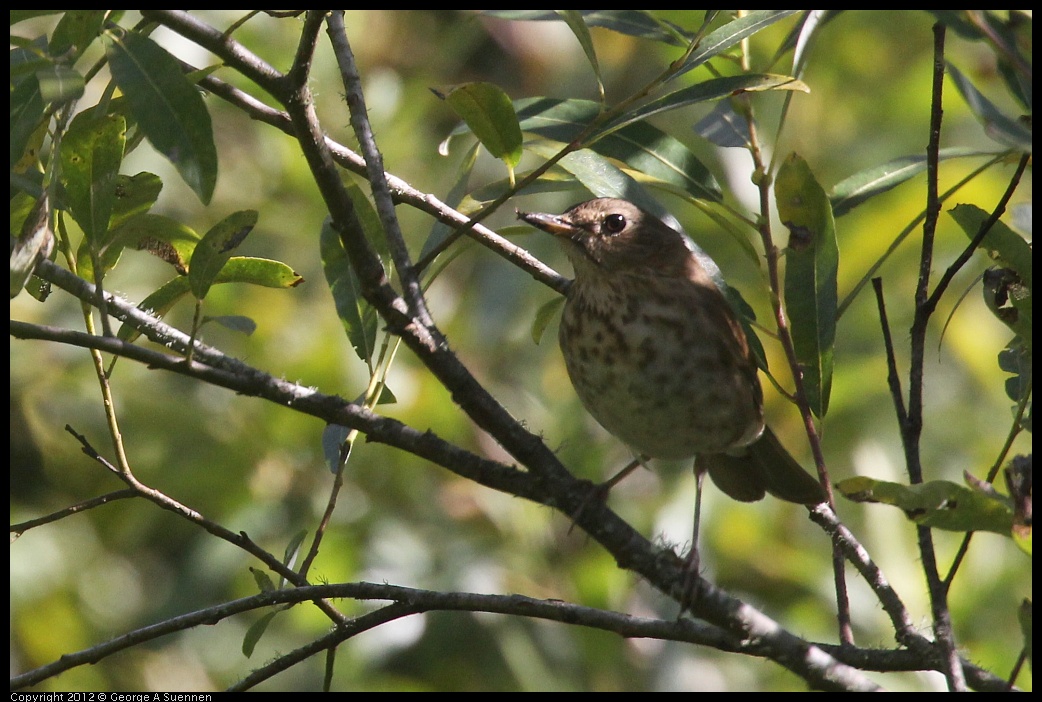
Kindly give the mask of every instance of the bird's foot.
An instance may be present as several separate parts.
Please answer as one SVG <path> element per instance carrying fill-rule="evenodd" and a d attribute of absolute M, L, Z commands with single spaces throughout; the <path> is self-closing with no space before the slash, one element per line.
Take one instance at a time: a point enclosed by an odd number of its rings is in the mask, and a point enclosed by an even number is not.
<path fill-rule="evenodd" d="M 681 582 L 681 588 L 679 600 L 680 610 L 678 617 L 682 616 L 685 611 L 690 611 L 697 602 L 701 592 L 702 580 L 700 573 L 700 555 L 696 544 L 694 544 L 685 559 L 684 566 L 684 572 Z"/>

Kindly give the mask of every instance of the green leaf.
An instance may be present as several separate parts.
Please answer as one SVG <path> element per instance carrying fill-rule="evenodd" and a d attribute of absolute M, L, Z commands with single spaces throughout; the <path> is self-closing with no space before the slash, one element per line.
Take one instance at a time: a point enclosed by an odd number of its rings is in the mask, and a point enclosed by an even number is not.
<path fill-rule="evenodd" d="M 187 273 L 189 262 L 201 238 L 196 232 L 179 221 L 164 216 L 145 213 L 129 218 L 111 230 L 108 242 L 101 249 L 101 259 L 107 270 L 114 266 L 124 248 L 129 248 L 148 251 L 170 264 L 182 275 Z M 91 268 L 91 260 L 82 246 L 78 256 L 78 262 L 81 267 L 81 275 Z"/>
<path fill-rule="evenodd" d="M 83 95 L 85 84 L 84 77 L 76 70 L 62 64 L 53 64 L 36 72 L 37 79 L 41 96 L 44 101 L 56 105 L 63 104 L 77 99 Z"/>
<path fill-rule="evenodd" d="M 1013 269 L 1025 285 L 1032 286 L 1032 247 L 1025 239 L 1000 220 L 997 220 L 980 243 L 980 248 L 997 264 Z M 962 229 L 970 240 L 976 236 L 984 222 L 990 217 L 990 213 L 974 205 L 960 204 L 951 209 L 949 213 Z"/>
<path fill-rule="evenodd" d="M 381 259 L 386 262 L 390 257 L 387 240 L 379 215 L 374 206 L 358 184 L 352 177 L 344 181 L 345 188 L 354 206 L 354 210 L 367 240 Z"/>
<path fill-rule="evenodd" d="M 829 196 L 832 204 L 834 217 L 840 217 L 874 196 L 884 193 L 926 170 L 927 162 L 925 155 L 910 155 L 897 158 L 881 165 L 872 167 L 852 175 L 833 186 Z M 960 148 L 950 148 L 940 150 L 939 159 L 944 160 L 963 157 L 992 155 L 984 152 Z"/>
<path fill-rule="evenodd" d="M 682 47 L 687 45 L 689 39 L 679 28 L 674 25 L 660 21 L 645 11 L 633 10 L 578 10 L 586 25 L 604 28 L 626 35 L 663 42 Z M 564 19 L 554 10 L 484 10 L 482 14 L 503 19 L 522 21 L 560 21 Z"/>
<path fill-rule="evenodd" d="M 333 475 L 337 475 L 343 462 L 342 450 L 352 430 L 346 426 L 335 424 L 327 424 L 322 431 L 321 443 L 327 466 Z M 345 449 L 350 452 L 350 445 Z"/>
<path fill-rule="evenodd" d="M 275 586 L 267 572 L 258 569 L 253 567 L 248 567 L 253 576 L 258 588 L 261 593 L 272 592 L 276 590 Z"/>
<path fill-rule="evenodd" d="M 247 658 L 251 657 L 257 645 L 271 622 L 278 613 L 278 611 L 274 611 L 264 614 L 258 621 L 251 625 L 244 636 L 242 647 L 242 652 Z"/>
<path fill-rule="evenodd" d="M 283 289 L 295 287 L 303 283 L 304 279 L 289 266 L 281 261 L 252 257 L 233 257 L 225 265 L 215 280 L 213 284 L 238 283 L 250 284 L 268 288 Z"/>
<path fill-rule="evenodd" d="M 1017 334 L 1031 348 L 1033 333 L 1032 296 L 1032 247 L 1026 240 L 999 219 L 991 227 L 978 246 L 998 267 L 984 272 L 982 290 L 985 302 L 995 316 Z M 976 236 L 982 226 L 990 216 L 988 212 L 974 205 L 960 204 L 951 209 L 949 213 L 971 241 Z"/>
<path fill-rule="evenodd" d="M 502 160 L 511 171 L 518 165 L 522 154 L 522 138 L 518 123 L 518 119 L 510 99 L 497 85 L 485 82 L 476 82 L 456 86 L 442 97 L 465 122 L 479 140 L 493 156 Z"/>
<path fill-rule="evenodd" d="M 599 65 L 588 26 L 583 19 L 581 12 L 577 10 L 555 10 L 576 37 L 580 44 L 595 74 L 598 86 L 598 90 L 602 103 L 605 95 L 604 85 Z"/>
<path fill-rule="evenodd" d="M 796 10 L 759 10 L 750 12 L 708 34 L 700 41 L 697 49 L 686 59 L 681 68 L 671 78 L 675 78 L 701 65 L 742 40 L 780 20 L 799 11 Z"/>
<path fill-rule="evenodd" d="M 81 54 L 100 34 L 107 11 L 103 10 L 68 10 L 59 21 L 52 34 L 49 49 L 50 56 L 61 56 L 73 48 L 77 55 Z"/>
<path fill-rule="evenodd" d="M 556 296 L 539 307 L 532 325 L 532 338 L 535 344 L 539 344 L 547 326 L 563 305 L 565 301 L 564 296 Z"/>
<path fill-rule="evenodd" d="M 949 62 L 946 69 L 972 111 L 984 127 L 985 132 L 991 139 L 1029 154 L 1032 150 L 1032 133 L 1029 128 L 1017 120 L 1001 112 L 997 107 L 975 88 L 971 82 Z"/>
<path fill-rule="evenodd" d="M 1013 513 L 1007 499 L 995 493 L 987 493 L 948 481 L 933 481 L 911 486 L 864 477 L 858 477 L 838 482 L 835 486 L 851 501 L 880 503 L 898 507 L 918 525 L 952 531 L 987 531 L 1010 537 L 1013 523 Z"/>
<path fill-rule="evenodd" d="M 296 532 L 288 543 L 283 556 L 282 564 L 292 569 L 301 547 L 301 546 L 308 532 L 306 529 Z"/>
<path fill-rule="evenodd" d="M 204 299 L 209 289 L 224 266 L 231 257 L 232 253 L 255 226 L 258 219 L 258 212 L 254 210 L 243 210 L 231 214 L 213 227 L 206 233 L 195 248 L 189 265 L 189 280 L 193 294 L 200 300 Z"/>
<path fill-rule="evenodd" d="M 823 418 L 827 412 L 833 375 L 833 358 L 837 313 L 837 278 L 839 254 L 832 211 L 825 193 L 812 174 L 807 163 L 796 154 L 791 154 L 780 167 L 775 183 L 775 194 L 778 213 L 782 222 L 790 231 L 786 260 L 784 292 L 796 357 L 803 373 L 804 386 L 810 407 L 817 417 Z"/>
<path fill-rule="evenodd" d="M 10 153 L 10 166 L 14 166 L 21 158 L 25 151 L 30 139 L 44 120 L 44 102 L 41 95 L 38 81 L 34 77 L 24 79 L 18 82 L 10 92 L 10 119 L 9 123 Z"/>
<path fill-rule="evenodd" d="M 722 200 L 720 187 L 710 171 L 682 142 L 648 123 L 635 123 L 616 130 L 592 143 L 588 148 L 606 157 L 616 159 L 647 175 L 680 188 L 694 197 L 718 202 Z M 562 143 L 568 143 L 576 139 L 601 112 L 601 107 L 597 102 L 582 100 L 558 100 L 550 98 L 521 99 L 515 103 L 522 130 Z"/>
<path fill-rule="evenodd" d="M 115 200 L 109 225 L 110 231 L 135 216 L 146 213 L 156 202 L 163 186 L 161 179 L 156 175 L 145 171 L 132 176 L 118 175 L 116 179 L 115 192 Z"/>
<path fill-rule="evenodd" d="M 777 90 L 792 90 L 809 92 L 809 88 L 804 82 L 790 76 L 771 74 L 746 74 L 735 76 L 711 79 L 673 92 L 622 115 L 605 127 L 602 131 L 607 133 L 657 114 L 694 104 L 711 101 L 744 93 Z"/>
<path fill-rule="evenodd" d="M 226 328 L 249 336 L 253 334 L 257 327 L 256 323 L 252 318 L 241 315 L 219 315 L 217 316 L 205 316 L 202 320 L 204 324 L 211 322 L 218 324 Z"/>
<path fill-rule="evenodd" d="M 129 111 L 154 147 L 174 164 L 181 176 L 204 204 L 208 204 L 212 196 L 217 177 L 217 157 L 210 116 L 199 92 L 184 75 L 178 61 L 150 39 L 138 33 L 130 32 L 124 34 L 108 33 L 106 53 L 114 80 L 126 97 Z"/>
<path fill-rule="evenodd" d="M 285 288 L 294 287 L 303 282 L 303 278 L 284 263 L 267 259 L 247 257 L 234 257 L 229 260 L 214 281 L 214 284 L 237 283 L 245 283 L 271 288 Z M 179 276 L 166 283 L 140 303 L 137 307 L 161 319 L 183 297 L 191 292 L 190 284 L 186 276 Z M 125 341 L 133 341 L 141 334 L 131 325 L 123 324 L 117 334 L 118 338 Z"/>
<path fill-rule="evenodd" d="M 61 143 L 62 178 L 71 214 L 84 232 L 86 238 L 98 246 L 107 231 L 116 200 L 117 177 L 124 153 L 126 122 L 120 115 L 100 115 L 92 111 L 79 114 L 72 122 Z"/>
<path fill-rule="evenodd" d="M 360 284 L 344 250 L 338 233 L 327 218 L 323 223 L 320 235 L 320 249 L 326 281 L 333 295 L 336 310 L 350 342 L 356 353 L 372 370 L 372 357 L 375 351 L 377 331 L 377 318 L 361 294 Z"/>

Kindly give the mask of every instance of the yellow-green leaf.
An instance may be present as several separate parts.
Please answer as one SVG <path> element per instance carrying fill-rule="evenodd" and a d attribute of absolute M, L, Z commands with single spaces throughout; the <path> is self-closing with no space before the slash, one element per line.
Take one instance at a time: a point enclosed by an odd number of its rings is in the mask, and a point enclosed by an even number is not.
<path fill-rule="evenodd" d="M 450 106 L 465 122 L 479 140 L 493 156 L 504 161 L 512 172 L 520 161 L 522 153 L 522 136 L 518 123 L 518 119 L 509 96 L 494 84 L 483 82 L 476 82 L 456 86 L 442 96 Z"/>

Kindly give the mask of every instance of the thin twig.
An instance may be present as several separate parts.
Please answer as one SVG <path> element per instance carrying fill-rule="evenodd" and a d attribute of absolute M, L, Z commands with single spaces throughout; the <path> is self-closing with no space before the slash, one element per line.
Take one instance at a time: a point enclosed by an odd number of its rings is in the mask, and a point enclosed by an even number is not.
<path fill-rule="evenodd" d="M 923 401 L 926 334 L 932 310 L 928 294 L 930 273 L 933 263 L 934 243 L 940 207 L 938 193 L 940 143 L 943 107 L 945 26 L 937 22 L 934 26 L 934 52 L 930 132 L 927 150 L 927 188 L 926 217 L 924 221 L 918 280 L 915 291 L 915 309 L 910 336 L 911 356 L 910 363 L 908 412 L 901 430 L 910 482 L 917 485 L 923 482 L 920 445 L 923 422 Z M 930 596 L 935 636 L 944 653 L 947 664 L 944 672 L 950 691 L 966 690 L 966 682 L 959 661 L 947 598 L 947 590 L 939 575 L 931 527 L 916 526 L 920 556 Z"/>
<path fill-rule="evenodd" d="M 73 505 L 41 517 L 10 525 L 9 531 L 14 539 L 30 529 L 48 524 L 85 511 L 119 500 L 135 497 L 139 494 L 134 490 L 127 488 L 102 495 Z"/>

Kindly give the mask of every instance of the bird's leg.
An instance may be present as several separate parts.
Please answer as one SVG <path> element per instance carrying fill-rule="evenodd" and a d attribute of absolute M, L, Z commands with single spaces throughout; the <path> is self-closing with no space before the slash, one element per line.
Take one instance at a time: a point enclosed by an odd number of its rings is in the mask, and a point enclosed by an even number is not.
<path fill-rule="evenodd" d="M 572 523 L 569 529 L 569 534 L 573 530 L 579 517 L 592 501 L 603 502 L 607 497 L 611 489 L 629 475 L 638 467 L 643 465 L 646 469 L 645 457 L 638 455 L 624 468 L 607 480 L 594 486 L 582 501 L 579 506 L 572 514 Z"/>
<path fill-rule="evenodd" d="M 698 545 L 698 540 L 700 525 L 702 489 L 706 471 L 704 466 L 700 466 L 696 457 L 694 468 L 696 480 L 696 487 L 693 526 L 690 549 L 685 560 L 685 574 L 683 582 L 681 600 L 681 614 L 690 607 L 697 600 L 701 580 L 699 571 L 700 567 L 700 555 Z"/>

